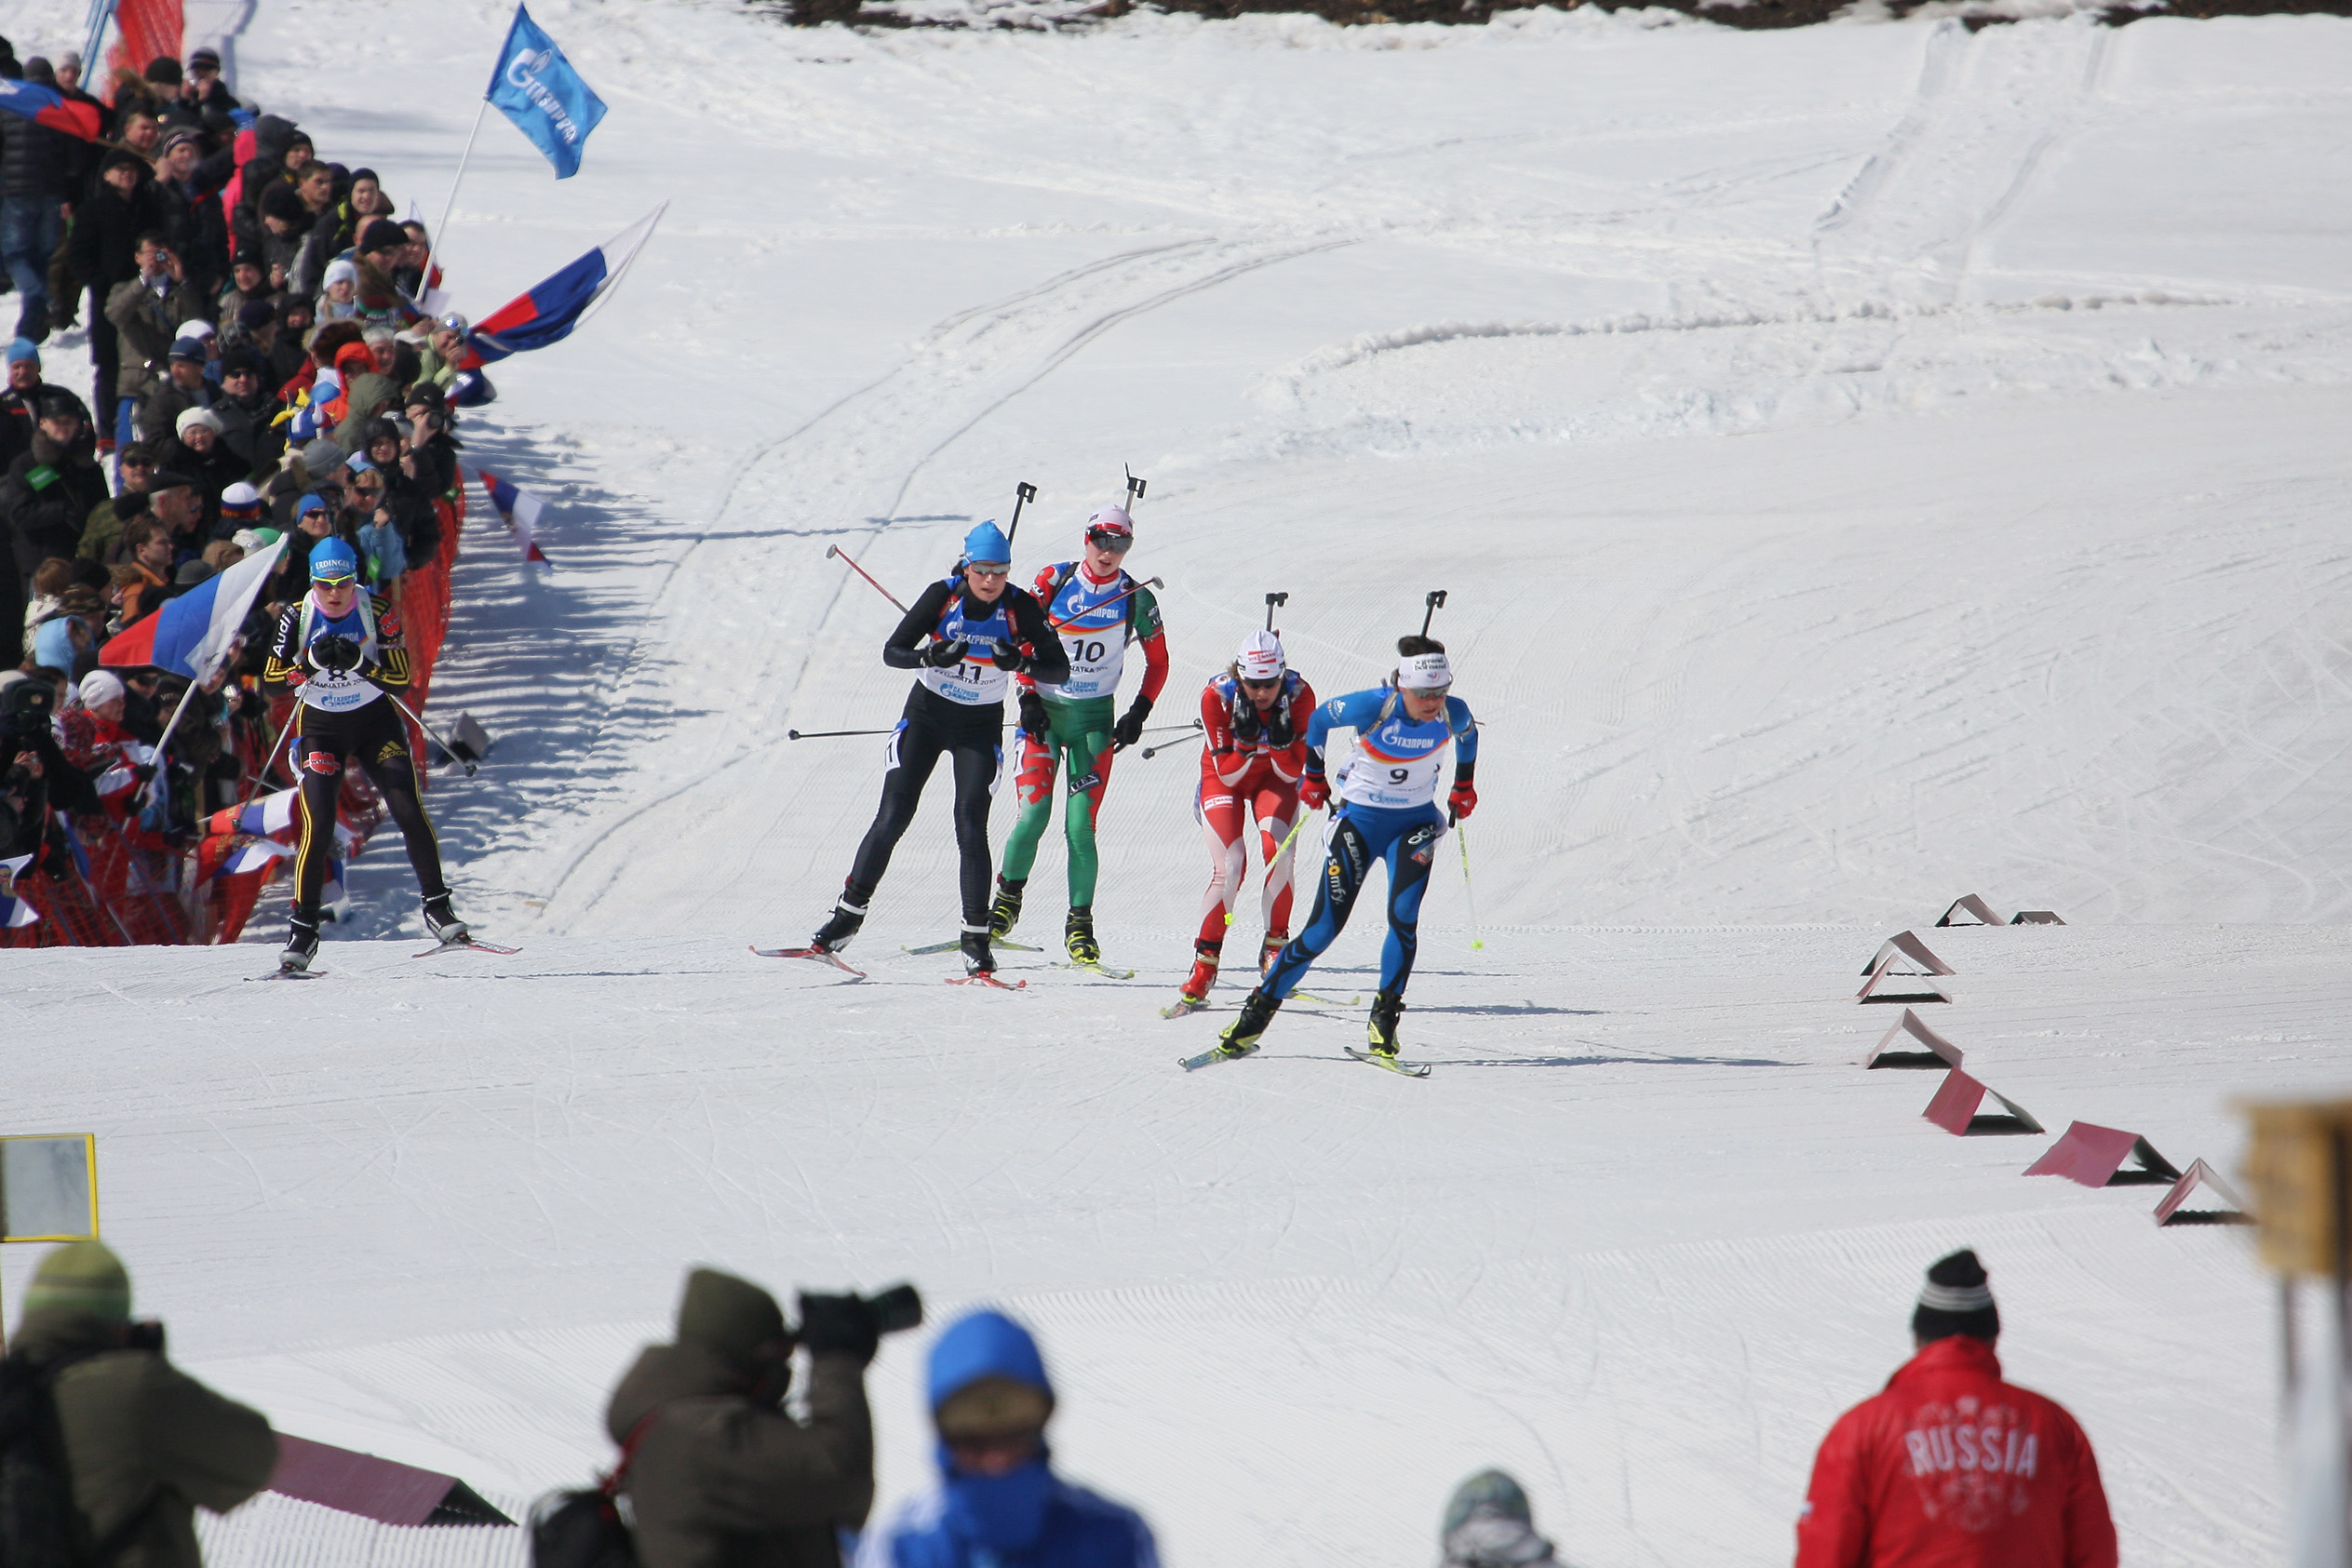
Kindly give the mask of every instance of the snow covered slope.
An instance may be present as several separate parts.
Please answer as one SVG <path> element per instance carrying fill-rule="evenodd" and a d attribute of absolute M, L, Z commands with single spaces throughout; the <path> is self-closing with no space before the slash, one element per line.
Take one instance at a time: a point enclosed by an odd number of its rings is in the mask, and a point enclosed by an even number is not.
<path fill-rule="evenodd" d="M 1082 35 L 789 33 L 719 3 L 535 7 L 614 110 L 571 182 L 493 119 L 448 239 L 460 300 L 478 314 L 667 198 L 671 212 L 618 300 L 567 345 L 500 368 L 504 399 L 467 431 L 472 456 L 553 497 L 540 581 L 476 539 L 435 695 L 499 736 L 493 768 L 435 792 L 465 909 L 525 954 L 409 964 L 400 946 L 332 945 L 319 986 L 249 986 L 259 952 L 11 957 L 11 1122 L 101 1132 L 111 1226 L 186 1356 L 306 1434 L 453 1468 L 507 1496 L 586 1475 L 601 1392 L 694 1259 L 819 1286 L 913 1276 L 945 1304 L 993 1295 L 1035 1316 L 1071 1389 L 1058 1447 L 1076 1471 L 1147 1507 L 1178 1563 L 1410 1561 L 1461 1473 L 1506 1463 L 1574 1558 L 1595 1565 L 1781 1561 L 1812 1442 L 1899 1360 L 1918 1266 L 1949 1244 L 1983 1247 L 2009 1319 L 2011 1369 L 2078 1410 L 2100 1445 L 2133 1563 L 2240 1565 L 2278 1555 L 2268 1296 L 2238 1232 L 2155 1230 L 2149 1194 L 2018 1178 L 2042 1139 L 1948 1140 L 1917 1119 L 1931 1080 L 1851 1067 L 1886 1019 L 1846 999 L 1871 945 L 1971 889 L 2077 925 L 1949 935 L 1969 1066 L 2056 1128 L 2073 1117 L 2144 1131 L 2171 1158 L 2237 1161 L 2227 1093 L 2336 1083 L 2346 941 L 2346 918 L 2345 718 L 2352 22 L 1861 24 L 1751 35 L 1645 15 L 1529 13 L 1459 31 L 1137 16 Z M 786 731 L 889 724 L 906 686 L 873 656 L 895 612 L 824 552 L 845 547 L 906 597 L 1028 479 L 1021 565 L 1061 559 L 1127 462 L 1152 480 L 1133 567 L 1165 578 L 1176 715 L 1277 589 L 1295 661 L 1326 692 L 1375 681 L 1430 587 L 1485 732 L 1472 848 L 1487 944 L 1471 951 L 1458 866 L 1440 868 L 1407 1033 L 1440 1066 L 1412 1085 L 1345 1063 L 1358 1021 L 1288 1014 L 1264 1059 L 1177 1077 L 1213 1022 L 1160 1023 L 1202 878 L 1187 754 L 1120 760 L 1105 816 L 1105 945 L 1144 978 L 1107 986 L 1037 969 L 1022 996 L 964 996 L 896 945 L 945 934 L 953 890 L 944 797 L 916 824 L 877 905 L 865 987 L 746 956 L 818 918 L 873 807 L 877 743 L 786 740 Z M 489 0 L 286 0 L 239 41 L 246 87 L 436 215 L 504 7 Z M 889 1493 L 921 1479 L 910 1347 L 878 1365 Z M 364 933 L 410 919 L 396 851 L 360 863 Z M 1377 931 L 1355 931 L 1322 988 L 1364 987 Z M 1049 837 L 1030 918 L 1051 934 L 1061 851 Z"/>

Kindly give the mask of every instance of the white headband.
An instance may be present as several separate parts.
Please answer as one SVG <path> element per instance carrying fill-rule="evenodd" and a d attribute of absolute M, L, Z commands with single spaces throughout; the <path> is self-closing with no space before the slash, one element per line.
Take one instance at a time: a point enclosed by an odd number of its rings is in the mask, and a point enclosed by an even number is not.
<path fill-rule="evenodd" d="M 1425 690 L 1449 687 L 1452 679 L 1450 668 L 1446 656 L 1440 651 L 1411 655 L 1402 663 L 1397 675 L 1397 685 L 1402 690 Z"/>

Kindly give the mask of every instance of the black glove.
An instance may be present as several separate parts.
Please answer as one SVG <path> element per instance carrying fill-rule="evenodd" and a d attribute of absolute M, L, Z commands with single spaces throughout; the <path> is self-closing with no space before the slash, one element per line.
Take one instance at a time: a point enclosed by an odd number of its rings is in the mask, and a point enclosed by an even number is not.
<path fill-rule="evenodd" d="M 1237 694 L 1232 708 L 1231 726 L 1235 740 L 1246 743 L 1253 743 L 1258 740 L 1264 732 L 1264 726 L 1254 704 L 1245 694 Z"/>
<path fill-rule="evenodd" d="M 1019 699 L 1019 712 L 1018 728 L 1031 736 L 1041 744 L 1048 743 L 1051 724 L 1042 698 L 1034 690 L 1023 691 Z"/>
<path fill-rule="evenodd" d="M 1115 744 L 1122 748 L 1136 745 L 1140 738 L 1144 725 L 1152 706 L 1151 698 L 1138 694 L 1125 715 L 1117 721 L 1113 732 Z"/>
<path fill-rule="evenodd" d="M 922 651 L 921 656 L 923 663 L 933 668 L 945 668 L 961 662 L 968 650 L 968 644 L 962 641 L 935 640 Z"/>
<path fill-rule="evenodd" d="M 139 784 L 143 784 L 151 781 L 155 776 L 157 770 L 154 763 L 142 763 L 134 766 L 131 770 L 133 777 Z"/>
<path fill-rule="evenodd" d="M 870 1361 L 878 1347 L 879 1330 L 867 1303 L 856 1296 L 800 1293 L 799 1300 L 801 1320 L 799 1338 L 812 1354 L 844 1353 L 853 1356 L 862 1366 Z"/>
<path fill-rule="evenodd" d="M 1008 673 L 1017 673 L 1029 668 L 1033 661 L 1018 645 L 1008 641 L 998 640 L 991 643 L 992 659 L 996 667 Z"/>
<path fill-rule="evenodd" d="M 1279 699 L 1266 716 L 1264 727 L 1265 739 L 1268 745 L 1276 750 L 1287 749 L 1297 741 L 1297 734 L 1293 722 L 1289 704 Z"/>
<path fill-rule="evenodd" d="M 348 671 L 356 666 L 360 658 L 360 646 L 348 637 L 338 634 L 330 634 L 316 639 L 312 650 L 314 662 L 321 668 L 338 671 Z"/>

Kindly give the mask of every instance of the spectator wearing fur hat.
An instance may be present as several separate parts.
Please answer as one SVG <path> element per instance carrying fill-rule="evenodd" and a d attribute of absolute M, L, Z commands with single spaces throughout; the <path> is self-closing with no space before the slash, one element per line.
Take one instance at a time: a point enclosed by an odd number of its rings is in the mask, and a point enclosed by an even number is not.
<path fill-rule="evenodd" d="M 116 494 L 94 506 L 87 516 L 75 556 L 82 559 L 114 566 L 124 557 L 123 535 L 129 521 L 148 515 L 147 490 L 154 469 L 153 454 L 143 443 L 132 442 L 119 449 L 117 455 L 119 489 Z"/>
<path fill-rule="evenodd" d="M 1796 1568 L 2116 1568 L 2118 1547 L 2090 1443 L 2072 1416 L 2052 1400 L 2004 1382 L 1995 1349 L 2002 1321 L 1984 1269 L 1973 1251 L 1963 1250 L 1932 1264 L 1912 1317 L 1916 1355 L 1892 1375 L 1884 1391 L 1841 1415 L 1821 1446 L 1797 1528 Z"/>
<path fill-rule="evenodd" d="M 79 1241 L 60 1247 L 44 1257 L 27 1289 L 11 1349 L 52 1392 L 75 1508 L 98 1561 L 156 1568 L 202 1568 L 193 1512 L 227 1513 L 267 1486 L 277 1461 L 277 1442 L 264 1416 L 217 1393 L 173 1366 L 166 1358 L 160 1325 L 133 1325 L 131 1284 L 120 1259 L 101 1241 Z"/>
<path fill-rule="evenodd" d="M 37 345 L 23 338 L 11 341 L 6 351 L 7 385 L 0 389 L 0 472 L 30 448 L 38 421 L 37 403 L 43 387 L 41 360 Z"/>
<path fill-rule="evenodd" d="M 198 531 L 203 539 L 225 538 L 235 528 L 223 529 L 221 504 L 222 494 L 233 485 L 249 477 L 252 469 L 224 440 L 224 421 L 215 409 L 185 409 L 176 423 L 176 443 L 166 452 L 164 466 L 190 476 L 203 504 Z"/>

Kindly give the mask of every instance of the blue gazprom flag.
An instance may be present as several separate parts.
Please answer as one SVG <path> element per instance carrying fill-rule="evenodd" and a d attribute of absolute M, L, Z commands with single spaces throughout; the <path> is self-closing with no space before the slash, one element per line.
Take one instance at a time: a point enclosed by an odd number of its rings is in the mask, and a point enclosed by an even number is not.
<path fill-rule="evenodd" d="M 558 178 L 569 178 L 578 171 L 585 141 L 606 113 L 606 106 L 571 66 L 553 40 L 531 20 L 524 6 L 518 5 L 487 95 L 556 167 Z"/>

